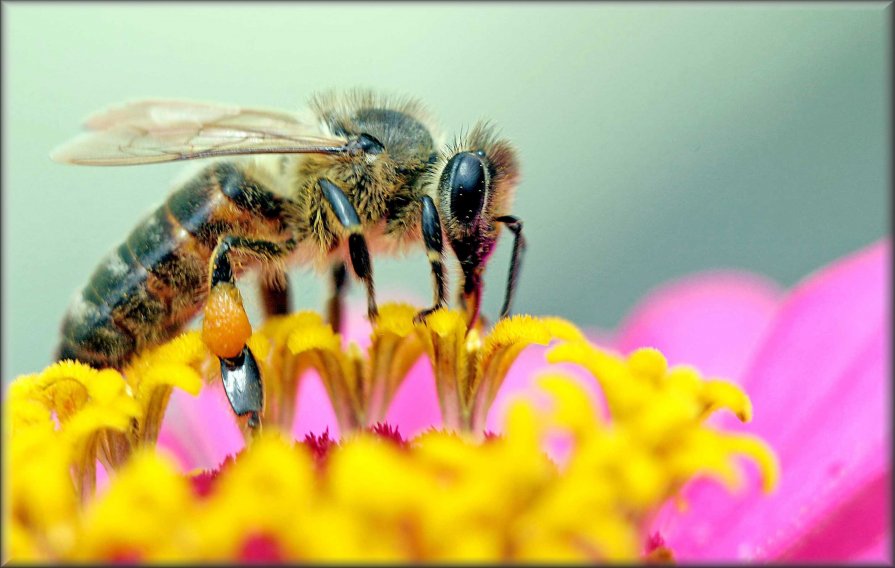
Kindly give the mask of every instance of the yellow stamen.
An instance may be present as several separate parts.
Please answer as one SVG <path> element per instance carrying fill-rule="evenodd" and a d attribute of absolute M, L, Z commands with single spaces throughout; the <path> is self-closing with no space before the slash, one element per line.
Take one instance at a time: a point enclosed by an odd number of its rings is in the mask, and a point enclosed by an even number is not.
<path fill-rule="evenodd" d="M 90 503 L 83 513 L 78 536 L 70 552 L 70 558 L 80 561 L 99 558 L 131 557 L 141 561 L 168 561 L 193 558 L 191 554 L 183 555 L 194 547 L 195 538 L 190 520 L 193 506 L 188 483 L 171 462 L 149 449 L 142 449 L 135 452 L 120 470 L 103 497 Z"/>
<path fill-rule="evenodd" d="M 757 437 L 714 430 L 704 419 L 716 409 L 727 408 L 745 422 L 752 416 L 751 402 L 737 385 L 717 379 L 706 380 L 691 366 L 670 366 L 657 349 L 640 349 L 625 357 L 590 344 L 575 327 L 561 319 L 518 316 L 499 322 L 489 334 L 467 329 L 461 312 L 438 309 L 421 324 L 414 324 L 415 307 L 383 305 L 366 354 L 354 343 L 342 349 L 342 339 L 316 314 L 302 313 L 271 320 L 247 341 L 262 367 L 268 404 L 263 418 L 270 426 L 214 479 L 205 497 L 190 489 L 189 478 L 152 450 L 172 387 L 197 394 L 205 379 L 216 377 L 214 362 L 197 333 L 188 333 L 137 358 L 122 374 L 66 361 L 17 380 L 10 389 L 8 423 L 13 504 L 3 513 L 10 526 L 13 560 L 241 561 L 250 559 L 259 541 L 284 560 L 320 562 L 345 561 L 638 561 L 650 518 L 694 476 L 709 476 L 736 490 L 744 481 L 737 456 L 756 463 L 766 492 L 776 487 L 780 470 L 773 452 Z M 509 406 L 502 437 L 481 439 L 485 416 L 513 362 L 525 346 L 560 340 L 548 353 L 549 361 L 577 363 L 592 373 L 606 398 L 606 417 L 580 384 L 553 372 L 538 379 L 548 407 L 519 399 Z M 425 350 L 430 359 L 445 419 L 445 431 L 429 431 L 405 443 L 367 433 L 361 428 L 381 419 L 408 370 Z M 291 426 L 297 380 L 310 368 L 321 374 L 346 436 L 321 460 L 283 435 Z M 96 458 L 112 469 L 108 492 L 95 497 L 92 491 Z M 554 463 L 543 449 L 559 439 L 570 442 L 567 458 Z M 668 548 L 651 552 L 648 561 L 668 561 L 673 556 Z"/>

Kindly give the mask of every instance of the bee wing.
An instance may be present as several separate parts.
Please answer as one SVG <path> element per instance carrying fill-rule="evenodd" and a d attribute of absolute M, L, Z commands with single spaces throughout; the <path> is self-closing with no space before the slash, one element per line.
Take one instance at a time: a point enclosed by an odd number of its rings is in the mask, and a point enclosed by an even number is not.
<path fill-rule="evenodd" d="M 110 108 L 90 116 L 84 124 L 89 131 L 60 146 L 50 155 L 55 161 L 83 165 L 124 165 L 153 163 L 232 155 L 272 153 L 337 153 L 345 151 L 346 140 L 325 135 L 317 126 L 309 124 L 289 113 L 207 103 L 171 100 L 145 100 Z"/>

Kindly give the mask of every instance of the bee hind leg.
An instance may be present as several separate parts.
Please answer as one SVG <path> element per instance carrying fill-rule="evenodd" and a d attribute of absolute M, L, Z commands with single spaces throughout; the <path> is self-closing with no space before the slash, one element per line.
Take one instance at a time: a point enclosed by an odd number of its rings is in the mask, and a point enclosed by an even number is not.
<path fill-rule="evenodd" d="M 352 267 L 356 275 L 366 285 L 368 305 L 368 317 L 372 323 L 378 316 L 378 310 L 375 298 L 375 292 L 372 274 L 372 265 L 366 241 L 362 233 L 362 225 L 356 210 L 342 190 L 336 185 L 327 179 L 321 178 L 318 183 L 326 200 L 329 204 L 341 225 L 349 232 L 348 244 Z"/>
<path fill-rule="evenodd" d="M 212 254 L 210 270 L 210 293 L 206 304 L 202 330 L 202 339 L 211 351 L 219 358 L 224 389 L 234 413 L 238 416 L 248 416 L 247 425 L 252 430 L 259 429 L 264 400 L 261 373 L 252 351 L 246 344 L 252 330 L 243 306 L 241 295 L 235 283 L 230 256 L 233 252 L 243 253 L 264 261 L 269 261 L 287 253 L 291 246 L 266 241 L 249 239 L 228 235 L 221 238 Z"/>

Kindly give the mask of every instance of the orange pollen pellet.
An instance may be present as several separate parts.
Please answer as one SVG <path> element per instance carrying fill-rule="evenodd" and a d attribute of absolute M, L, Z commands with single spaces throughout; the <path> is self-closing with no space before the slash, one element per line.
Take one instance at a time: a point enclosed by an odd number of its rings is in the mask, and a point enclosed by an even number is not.
<path fill-rule="evenodd" d="M 202 330 L 202 340 L 217 357 L 230 358 L 237 356 L 242 350 L 252 331 L 248 318 L 243 306 L 240 291 L 232 284 L 223 283 L 217 285 L 212 289 L 206 304 Z"/>

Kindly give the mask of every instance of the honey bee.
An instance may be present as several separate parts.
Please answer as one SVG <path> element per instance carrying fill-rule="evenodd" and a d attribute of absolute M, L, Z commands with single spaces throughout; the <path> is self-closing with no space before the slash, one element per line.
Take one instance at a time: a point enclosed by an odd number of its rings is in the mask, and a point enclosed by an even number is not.
<path fill-rule="evenodd" d="M 417 315 L 418 320 L 446 304 L 447 289 L 443 245 L 444 236 L 459 263 L 464 282 L 458 296 L 471 328 L 479 320 L 483 272 L 504 225 L 515 235 L 502 316 L 509 314 L 525 245 L 521 221 L 509 213 L 519 174 L 515 150 L 486 123 L 480 123 L 451 145 L 440 145 L 436 126 L 418 100 L 391 98 L 360 90 L 341 95 L 330 93 L 311 97 L 308 115 L 175 100 L 146 100 L 102 110 L 86 120 L 87 132 L 55 150 L 51 157 L 62 163 L 103 166 L 145 164 L 182 160 L 213 159 L 139 223 L 122 244 L 103 259 L 64 317 L 57 359 L 76 359 L 95 366 L 121 368 L 137 353 L 170 339 L 192 320 L 215 293 L 233 293 L 235 278 L 250 269 L 260 269 L 262 302 L 267 316 L 290 312 L 286 265 L 307 264 L 331 275 L 332 293 L 328 305 L 328 321 L 339 330 L 348 263 L 366 289 L 368 318 L 377 318 L 371 254 L 399 253 L 423 242 L 433 277 L 434 304 Z M 250 349 L 243 344 L 236 352 L 212 349 L 220 360 L 223 384 L 234 412 L 256 426 L 263 407 L 260 372 Z"/>

